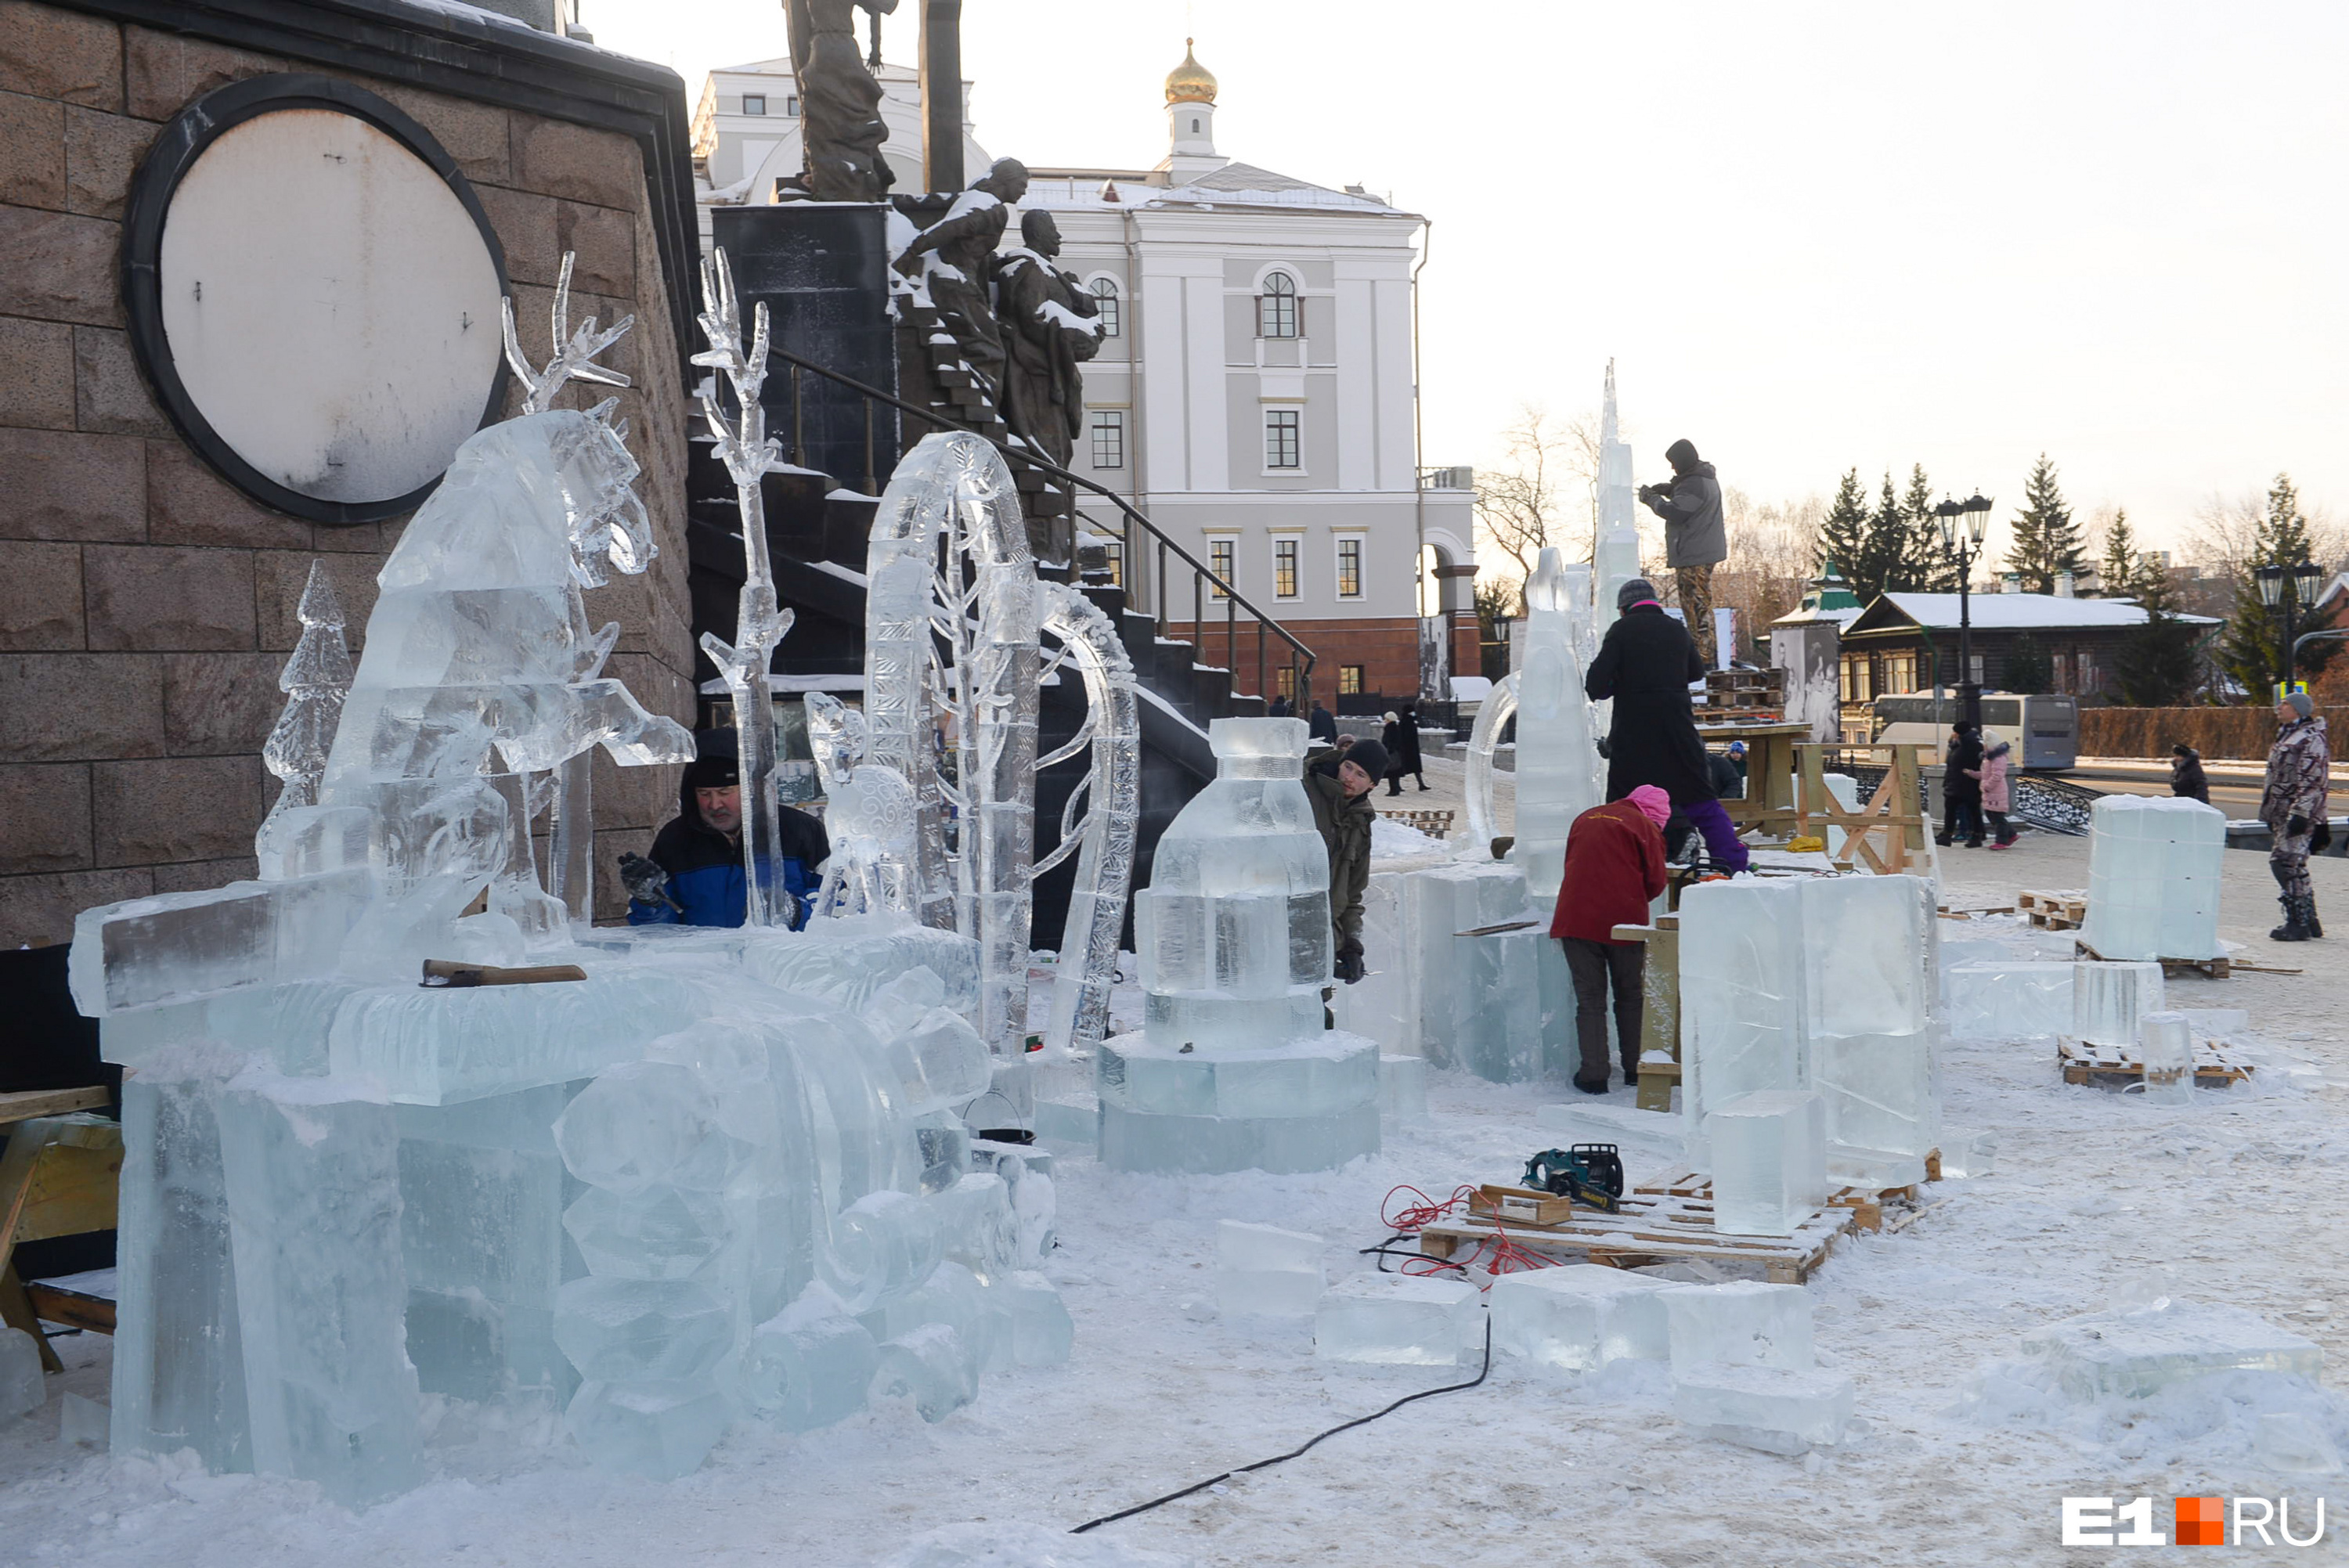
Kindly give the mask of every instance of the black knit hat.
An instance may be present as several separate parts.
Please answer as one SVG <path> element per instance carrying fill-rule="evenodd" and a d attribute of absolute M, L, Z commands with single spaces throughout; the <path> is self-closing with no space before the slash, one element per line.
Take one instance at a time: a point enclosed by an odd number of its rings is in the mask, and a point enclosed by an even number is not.
<path fill-rule="evenodd" d="M 682 787 L 687 789 L 733 788 L 740 783 L 739 736 L 732 728 L 700 731 L 696 736 L 697 759 L 688 766 Z"/>
<path fill-rule="evenodd" d="M 1619 612 L 1627 610 L 1635 603 L 1657 599 L 1657 590 L 1651 581 L 1643 577 L 1634 577 L 1628 580 L 1618 589 L 1617 604 Z"/>
<path fill-rule="evenodd" d="M 1390 764 L 1389 755 L 1381 741 L 1367 738 L 1358 740 L 1346 754 L 1344 761 L 1352 762 L 1373 779 L 1382 777 L 1388 770 Z"/>

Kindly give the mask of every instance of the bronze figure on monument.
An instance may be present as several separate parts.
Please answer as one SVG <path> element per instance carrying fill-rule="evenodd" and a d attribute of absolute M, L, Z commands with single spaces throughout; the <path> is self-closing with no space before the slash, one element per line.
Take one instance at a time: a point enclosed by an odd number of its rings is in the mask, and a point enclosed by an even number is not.
<path fill-rule="evenodd" d="M 881 150 L 888 132 L 878 110 L 883 94 L 855 41 L 855 12 L 861 8 L 877 16 L 895 11 L 898 0 L 785 0 L 791 48 L 800 100 L 804 170 L 793 183 L 808 197 L 818 201 L 874 202 L 885 200 L 895 177 Z"/>

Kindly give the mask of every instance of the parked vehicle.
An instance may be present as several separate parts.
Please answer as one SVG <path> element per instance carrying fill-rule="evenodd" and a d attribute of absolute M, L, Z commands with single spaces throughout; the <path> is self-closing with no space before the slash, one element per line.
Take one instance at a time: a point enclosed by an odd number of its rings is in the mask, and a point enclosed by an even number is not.
<path fill-rule="evenodd" d="M 2037 772 L 2062 772 L 2076 765 L 2079 731 L 2078 701 L 2071 696 L 1985 693 L 1981 697 L 1982 722 L 1986 738 L 2006 740 L 2013 748 L 2020 769 Z M 1936 758 L 1961 708 L 1955 694 L 1938 696 L 1925 693 L 1883 696 L 1874 700 L 1874 740 L 1878 743 L 1917 743 L 1933 747 Z"/>

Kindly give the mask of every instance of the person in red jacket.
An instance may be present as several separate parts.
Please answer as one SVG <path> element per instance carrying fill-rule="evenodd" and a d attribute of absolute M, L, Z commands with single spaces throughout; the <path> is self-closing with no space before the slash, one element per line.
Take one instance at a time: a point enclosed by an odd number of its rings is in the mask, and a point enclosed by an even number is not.
<path fill-rule="evenodd" d="M 1625 1083 L 1637 1082 L 1642 1009 L 1643 944 L 1612 940 L 1616 925 L 1648 923 L 1651 903 L 1667 885 L 1662 826 L 1671 814 L 1671 799 L 1661 788 L 1641 785 L 1619 800 L 1582 811 L 1570 829 L 1562 883 L 1548 934 L 1562 944 L 1575 988 L 1580 1066 L 1572 1082 L 1587 1094 L 1604 1094 L 1609 1087 L 1605 1019 L 1611 985 Z"/>

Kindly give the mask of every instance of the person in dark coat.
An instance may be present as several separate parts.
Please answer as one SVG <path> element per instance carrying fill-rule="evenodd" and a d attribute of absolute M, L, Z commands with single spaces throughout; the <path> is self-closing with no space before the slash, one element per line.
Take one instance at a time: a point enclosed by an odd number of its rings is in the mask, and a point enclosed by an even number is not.
<path fill-rule="evenodd" d="M 1945 847 L 1961 839 L 1965 847 L 1979 848 L 1983 844 L 1981 785 L 1972 773 L 1981 768 L 1985 750 L 1975 725 L 1961 718 L 1953 726 L 1946 753 L 1943 779 L 1945 819 L 1943 830 L 1936 836 L 1936 842 Z"/>
<path fill-rule="evenodd" d="M 2209 804 L 2208 781 L 2199 750 L 2182 742 L 2172 746 L 2174 758 L 2171 768 L 2172 796 Z"/>
<path fill-rule="evenodd" d="M 1392 709 L 1382 715 L 1382 725 L 1380 741 L 1388 757 L 1388 765 L 1383 775 L 1390 797 L 1400 797 L 1402 793 L 1400 785 L 1405 770 L 1402 765 L 1402 737 L 1400 715 Z"/>
<path fill-rule="evenodd" d="M 1548 934 L 1563 946 L 1576 995 L 1579 1065 L 1572 1081 L 1585 1094 L 1605 1094 L 1609 1083 L 1606 1017 L 1611 988 L 1624 1083 L 1632 1087 L 1638 1079 L 1643 1006 L 1644 943 L 1615 941 L 1616 926 L 1648 923 L 1651 903 L 1666 887 L 1664 842 L 1661 830 L 1672 810 L 1664 791 L 1643 785 L 1626 799 L 1582 811 L 1570 827 L 1560 890 Z"/>
<path fill-rule="evenodd" d="M 1361 933 L 1375 812 L 1371 798 L 1377 779 L 1386 772 L 1390 761 L 1379 741 L 1360 739 L 1342 751 L 1330 749 L 1308 756 L 1303 780 L 1329 857 L 1330 899 L 1335 978 L 1350 985 L 1365 975 Z"/>
<path fill-rule="evenodd" d="M 1407 705 L 1399 713 L 1400 749 L 1389 747 L 1393 755 L 1392 766 L 1397 777 L 1407 775 L 1413 777 L 1420 790 L 1424 793 L 1430 789 L 1424 779 L 1422 747 L 1414 707 Z"/>
<path fill-rule="evenodd" d="M 1309 737 L 1315 741 L 1326 745 L 1335 743 L 1338 734 L 1335 718 L 1318 697 L 1313 703 L 1308 718 Z"/>
<path fill-rule="evenodd" d="M 1703 678 L 1704 668 L 1687 629 L 1664 612 L 1649 580 L 1634 577 L 1618 591 L 1619 617 L 1608 630 L 1586 678 L 1586 694 L 1593 700 L 1615 699 L 1609 739 L 1608 799 L 1620 799 L 1643 784 L 1661 788 L 1680 814 L 1702 833 L 1714 864 L 1733 874 L 1746 870 L 1750 857 L 1719 800 L 1705 748 L 1696 731 L 1687 686 Z"/>
<path fill-rule="evenodd" d="M 1277 717 L 1293 717 L 1293 707 L 1287 695 L 1277 695 L 1271 699 L 1267 711 L 1267 716 Z"/>
<path fill-rule="evenodd" d="M 697 738 L 697 760 L 687 768 L 679 784 L 679 813 L 657 834 L 649 858 L 622 855 L 619 868 L 631 897 L 627 919 L 630 924 L 673 923 L 725 927 L 742 926 L 747 910 L 738 736 L 731 728 L 701 732 Z M 792 926 L 803 924 L 807 900 L 817 890 L 829 847 L 825 829 L 811 816 L 788 807 L 779 807 L 779 861 L 773 873 L 793 900 Z"/>

